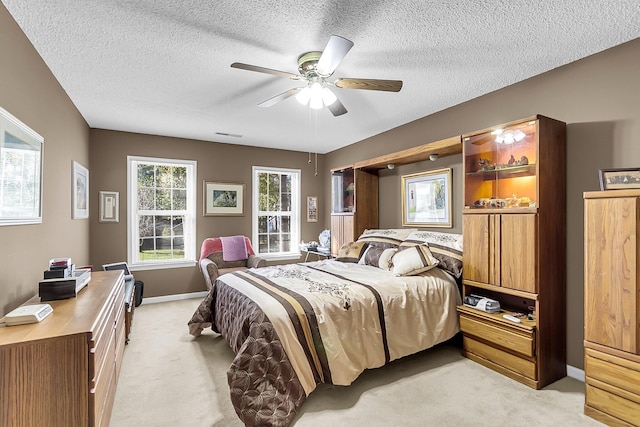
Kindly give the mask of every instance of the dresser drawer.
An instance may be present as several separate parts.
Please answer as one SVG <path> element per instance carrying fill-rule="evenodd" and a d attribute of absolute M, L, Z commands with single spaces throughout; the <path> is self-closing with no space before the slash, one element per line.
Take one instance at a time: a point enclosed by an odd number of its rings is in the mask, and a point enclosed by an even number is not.
<path fill-rule="evenodd" d="M 533 331 L 529 333 L 510 328 L 498 326 L 461 313 L 460 316 L 460 328 L 465 335 L 471 335 L 496 344 L 502 347 L 529 357 L 533 357 L 535 353 L 535 339 Z"/>
<path fill-rule="evenodd" d="M 93 378 L 97 376 L 101 366 L 105 363 L 105 358 L 112 357 L 113 352 L 108 347 L 114 331 L 115 323 L 115 308 L 112 301 L 107 309 L 106 314 L 98 325 L 97 332 L 93 335 L 93 339 L 90 359 L 93 359 L 91 364 L 93 368 L 93 372 L 90 373 L 90 378 Z"/>
<path fill-rule="evenodd" d="M 116 321 L 115 334 L 116 338 L 115 357 L 116 383 L 119 376 L 125 345 L 126 338 L 125 319 L 125 308 L 123 303 L 122 309 Z"/>
<path fill-rule="evenodd" d="M 613 393 L 601 389 L 590 384 L 586 384 L 585 399 L 586 406 L 594 408 L 611 416 L 619 419 L 636 426 L 640 425 L 640 403 L 630 400 Z"/>
<path fill-rule="evenodd" d="M 96 374 L 94 385 L 89 394 L 90 408 L 95 420 L 99 420 L 102 416 L 109 395 L 109 391 L 112 387 L 110 382 L 115 382 L 115 358 L 116 338 L 115 329 L 112 328 L 110 336 L 106 348 L 107 354 L 103 364 L 99 368 Z"/>
<path fill-rule="evenodd" d="M 466 352 L 469 352 L 481 357 L 493 363 L 504 367 L 508 369 L 533 380 L 537 380 L 537 371 L 535 362 L 501 350 L 466 336 L 463 337 L 463 347 Z"/>
<path fill-rule="evenodd" d="M 585 376 L 613 386 L 636 395 L 639 403 L 640 401 L 640 365 L 613 355 L 604 353 L 591 349 L 585 349 Z"/>

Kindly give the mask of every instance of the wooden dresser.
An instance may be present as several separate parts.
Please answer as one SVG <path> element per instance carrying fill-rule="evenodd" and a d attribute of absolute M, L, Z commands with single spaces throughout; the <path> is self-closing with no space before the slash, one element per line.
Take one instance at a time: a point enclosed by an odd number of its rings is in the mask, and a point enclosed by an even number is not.
<path fill-rule="evenodd" d="M 611 190 L 584 193 L 585 220 L 584 239 L 585 244 L 584 275 L 585 400 L 584 413 L 611 426 L 640 426 L 640 190 Z"/>
<path fill-rule="evenodd" d="M 0 426 L 66 426 L 108 426 L 125 344 L 124 297 L 124 276 L 121 270 L 104 272 L 92 272 L 92 279 L 88 286 L 81 290 L 76 298 L 48 302 L 55 311 L 40 323 L 0 328 Z M 33 304 L 41 302 L 37 296 L 24 304 Z"/>

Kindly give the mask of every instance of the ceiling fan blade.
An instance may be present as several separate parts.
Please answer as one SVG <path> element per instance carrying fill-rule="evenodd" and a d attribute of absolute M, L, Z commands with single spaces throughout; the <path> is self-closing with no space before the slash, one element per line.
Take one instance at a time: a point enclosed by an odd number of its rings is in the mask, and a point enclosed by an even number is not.
<path fill-rule="evenodd" d="M 290 97 L 295 95 L 304 88 L 294 88 L 275 96 L 260 103 L 258 106 L 263 107 L 269 107 Z"/>
<path fill-rule="evenodd" d="M 295 74 L 291 73 L 252 65 L 236 62 L 231 64 L 231 68 L 236 68 L 251 71 L 260 72 L 294 80 L 299 80 L 302 76 Z"/>
<path fill-rule="evenodd" d="M 359 89 L 383 91 L 398 92 L 402 89 L 403 82 L 399 80 L 388 80 L 370 79 L 348 78 L 342 78 L 335 81 L 334 84 L 336 87 L 352 89 Z"/>
<path fill-rule="evenodd" d="M 336 99 L 333 103 L 327 106 L 327 107 L 331 112 L 336 117 L 347 113 L 347 111 L 343 104 L 341 103 L 339 99 Z"/>
<path fill-rule="evenodd" d="M 345 38 L 336 35 L 332 35 L 323 52 L 319 60 L 318 61 L 316 69 L 319 74 L 323 76 L 330 76 L 335 70 L 339 64 L 353 46 L 353 42 Z"/>

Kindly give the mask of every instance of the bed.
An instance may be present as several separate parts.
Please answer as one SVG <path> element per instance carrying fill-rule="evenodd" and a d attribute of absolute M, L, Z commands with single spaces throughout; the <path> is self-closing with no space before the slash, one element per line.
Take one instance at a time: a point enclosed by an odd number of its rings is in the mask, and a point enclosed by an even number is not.
<path fill-rule="evenodd" d="M 248 426 L 289 426 L 306 397 L 321 383 L 346 386 L 352 383 L 364 370 L 380 367 L 393 360 L 429 348 L 454 336 L 459 330 L 456 307 L 461 302 L 457 282 L 449 272 L 437 267 L 440 263 L 433 255 L 425 242 L 401 239 L 405 247 L 395 244 L 385 247 L 375 246 L 376 242 L 364 240 L 352 243 L 352 248 L 343 248 L 339 259 L 276 266 L 231 273 L 220 276 L 189 321 L 189 332 L 196 337 L 206 328 L 211 328 L 226 338 L 236 355 L 228 372 L 231 400 L 238 417 Z M 397 275 L 398 266 L 410 269 L 412 274 Z"/>

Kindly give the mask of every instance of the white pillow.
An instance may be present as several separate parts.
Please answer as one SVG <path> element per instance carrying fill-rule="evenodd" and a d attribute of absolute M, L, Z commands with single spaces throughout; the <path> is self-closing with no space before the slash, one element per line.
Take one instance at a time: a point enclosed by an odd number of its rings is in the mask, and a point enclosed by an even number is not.
<path fill-rule="evenodd" d="M 378 267 L 384 270 L 391 271 L 393 265 L 392 260 L 393 257 L 399 249 L 393 248 L 386 248 L 382 253 L 379 258 L 378 263 Z"/>
<path fill-rule="evenodd" d="M 434 257 L 429 249 L 426 245 L 417 245 L 412 247 L 398 251 L 393 255 L 392 260 L 393 265 L 391 270 L 395 276 L 405 276 L 416 275 L 431 269 L 438 265 L 438 260 Z"/>

